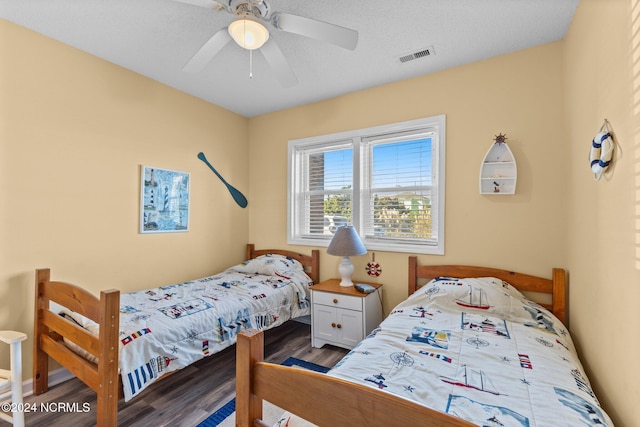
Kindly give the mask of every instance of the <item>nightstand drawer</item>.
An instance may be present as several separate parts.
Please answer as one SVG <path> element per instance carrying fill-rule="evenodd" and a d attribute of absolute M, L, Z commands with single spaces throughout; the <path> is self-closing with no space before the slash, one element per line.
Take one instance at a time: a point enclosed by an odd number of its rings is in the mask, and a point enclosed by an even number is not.
<path fill-rule="evenodd" d="M 315 291 L 313 293 L 313 300 L 314 304 L 318 304 L 359 311 L 362 311 L 363 298 L 358 296 L 341 295 L 329 292 Z"/>

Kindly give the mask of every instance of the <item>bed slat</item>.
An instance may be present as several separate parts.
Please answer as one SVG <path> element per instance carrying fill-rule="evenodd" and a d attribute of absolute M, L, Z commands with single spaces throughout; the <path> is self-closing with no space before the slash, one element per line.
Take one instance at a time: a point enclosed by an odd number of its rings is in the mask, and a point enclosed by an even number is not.
<path fill-rule="evenodd" d="M 49 282 L 49 284 L 41 289 L 41 298 L 46 300 L 53 301 L 88 318 L 99 324 L 100 314 L 99 302 L 95 295 L 75 285 L 62 282 Z"/>
<path fill-rule="evenodd" d="M 98 372 L 97 366 L 81 358 L 67 347 L 61 341 L 56 341 L 46 335 L 40 336 L 40 345 L 42 350 L 52 357 L 72 373 L 93 390 L 97 393 L 99 389 L 97 379 Z"/>
<path fill-rule="evenodd" d="M 99 353 L 99 343 L 97 337 L 86 330 L 76 325 L 70 321 L 48 310 L 44 310 L 41 314 L 44 326 L 45 326 L 56 332 L 89 352 L 93 355 L 97 357 Z"/>

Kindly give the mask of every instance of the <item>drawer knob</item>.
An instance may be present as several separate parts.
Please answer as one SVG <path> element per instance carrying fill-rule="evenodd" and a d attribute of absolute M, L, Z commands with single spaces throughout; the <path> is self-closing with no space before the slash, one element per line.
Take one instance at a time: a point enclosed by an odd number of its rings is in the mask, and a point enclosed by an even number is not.
<path fill-rule="evenodd" d="M 334 298 L 333 301 L 334 304 L 337 304 L 338 303 L 338 299 Z"/>
<path fill-rule="evenodd" d="M 337 324 L 337 328 L 340 329 L 341 328 L 341 324 Z"/>
<path fill-rule="evenodd" d="M 334 329 L 336 327 L 336 323 L 332 323 L 331 325 Z"/>

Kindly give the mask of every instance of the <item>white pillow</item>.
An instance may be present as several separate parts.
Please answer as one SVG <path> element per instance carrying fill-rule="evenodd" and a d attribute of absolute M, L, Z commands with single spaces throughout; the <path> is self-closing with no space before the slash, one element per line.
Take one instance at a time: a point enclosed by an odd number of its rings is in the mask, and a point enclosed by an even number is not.
<path fill-rule="evenodd" d="M 62 317 L 89 331 L 92 335 L 98 336 L 99 332 L 99 324 L 77 313 L 65 308 L 58 314 Z M 77 354 L 94 363 L 97 364 L 99 360 L 95 356 L 65 337 L 64 342 L 67 346 Z"/>
<path fill-rule="evenodd" d="M 231 268 L 239 272 L 247 274 L 252 274 L 273 275 L 276 273 L 284 274 L 282 273 L 292 270 L 297 270 L 304 271 L 302 264 L 298 261 L 292 258 L 286 257 L 282 255 L 272 254 L 267 254 L 246 261 Z"/>
<path fill-rule="evenodd" d="M 474 278 L 454 278 L 440 277 L 430 281 L 424 288 L 424 293 L 418 292 L 411 296 L 419 299 L 421 294 L 428 294 L 429 303 L 444 308 L 452 307 L 461 310 L 478 309 L 482 307 L 485 313 L 490 313 L 494 316 L 514 322 L 527 324 L 538 323 L 540 327 L 549 329 L 553 328 L 553 324 L 560 324 L 553 314 L 543 307 L 529 299 L 513 286 L 507 282 L 494 277 Z"/>

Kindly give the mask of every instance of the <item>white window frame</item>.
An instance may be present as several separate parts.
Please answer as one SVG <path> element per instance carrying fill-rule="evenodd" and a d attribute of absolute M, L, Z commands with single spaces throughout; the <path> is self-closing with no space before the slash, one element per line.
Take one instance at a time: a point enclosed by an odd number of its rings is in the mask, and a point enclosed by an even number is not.
<path fill-rule="evenodd" d="M 287 239 L 289 244 L 297 245 L 328 246 L 332 236 L 303 234 L 301 230 L 305 207 L 300 199 L 304 188 L 304 167 L 299 153 L 303 150 L 312 149 L 316 147 L 320 149 L 351 144 L 353 151 L 352 216 L 354 225 L 368 250 L 379 250 L 395 252 L 404 252 L 444 255 L 445 205 L 445 162 L 446 118 L 444 114 L 432 117 L 320 136 L 291 140 L 288 144 L 288 206 Z M 361 207 L 370 202 L 367 174 L 369 168 L 366 148 L 362 149 L 365 140 L 373 136 L 409 132 L 417 130 L 428 132 L 432 140 L 432 190 L 436 196 L 431 198 L 432 214 L 436 216 L 435 227 L 436 239 L 379 238 L 364 235 L 364 216 Z"/>

